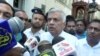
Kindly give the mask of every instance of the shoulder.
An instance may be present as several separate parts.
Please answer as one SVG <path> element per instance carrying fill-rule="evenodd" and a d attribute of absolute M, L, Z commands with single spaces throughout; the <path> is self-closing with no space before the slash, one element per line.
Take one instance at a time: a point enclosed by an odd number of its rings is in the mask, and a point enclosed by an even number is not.
<path fill-rule="evenodd" d="M 75 38 L 75 36 L 70 34 L 63 31 L 61 35 L 63 37 L 66 39 L 77 40 L 78 40 L 76 36 Z"/>
<path fill-rule="evenodd" d="M 40 37 L 45 37 L 50 36 L 50 33 L 48 32 L 44 32 L 40 34 Z"/>
<path fill-rule="evenodd" d="M 30 32 L 31 30 L 31 28 L 27 28 L 29 29 L 24 30 L 23 34 L 24 32 L 24 34 Z"/>

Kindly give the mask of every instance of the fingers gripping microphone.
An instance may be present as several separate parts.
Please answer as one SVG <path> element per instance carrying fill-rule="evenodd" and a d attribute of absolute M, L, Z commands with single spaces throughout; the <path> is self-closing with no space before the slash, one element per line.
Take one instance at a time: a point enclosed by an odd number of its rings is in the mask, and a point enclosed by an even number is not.
<path fill-rule="evenodd" d="M 0 17 L 0 55 L 2 55 L 6 52 L 12 48 L 14 47 L 12 46 L 15 46 L 17 42 L 16 41 L 14 35 L 15 34 L 16 34 L 21 31 L 23 30 L 24 26 L 23 22 L 18 18 L 17 17 L 13 17 L 8 20 L 2 18 L 2 20 Z"/>

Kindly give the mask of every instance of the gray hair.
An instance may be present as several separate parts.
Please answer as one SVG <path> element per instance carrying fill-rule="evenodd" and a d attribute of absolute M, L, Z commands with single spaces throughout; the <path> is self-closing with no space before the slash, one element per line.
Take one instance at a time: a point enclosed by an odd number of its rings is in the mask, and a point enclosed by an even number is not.
<path fill-rule="evenodd" d="M 49 10 L 48 15 L 52 13 L 56 12 L 60 13 L 60 16 L 64 23 L 65 21 L 66 23 L 66 16 L 64 12 L 58 8 L 53 8 Z"/>

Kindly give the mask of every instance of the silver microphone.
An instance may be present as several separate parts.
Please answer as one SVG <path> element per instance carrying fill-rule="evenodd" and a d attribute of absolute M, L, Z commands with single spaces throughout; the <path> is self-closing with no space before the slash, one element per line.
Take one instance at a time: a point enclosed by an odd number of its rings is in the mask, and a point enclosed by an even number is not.
<path fill-rule="evenodd" d="M 16 34 L 20 32 L 24 29 L 24 24 L 22 20 L 20 18 L 16 17 L 13 17 L 9 19 L 8 22 L 10 26 L 10 27 L 12 30 L 13 34 Z"/>

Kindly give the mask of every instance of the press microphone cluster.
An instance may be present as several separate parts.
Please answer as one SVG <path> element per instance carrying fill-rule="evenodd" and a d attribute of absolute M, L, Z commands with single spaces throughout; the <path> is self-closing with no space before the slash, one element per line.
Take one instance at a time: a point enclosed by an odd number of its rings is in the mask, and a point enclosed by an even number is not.
<path fill-rule="evenodd" d="M 10 49 L 14 47 L 12 46 L 15 46 L 17 43 L 15 39 L 14 35 L 20 32 L 24 29 L 24 25 L 23 21 L 22 21 L 17 17 L 13 17 L 8 20 L 3 18 L 0 18 L 0 55 L 4 54 L 6 52 Z"/>

